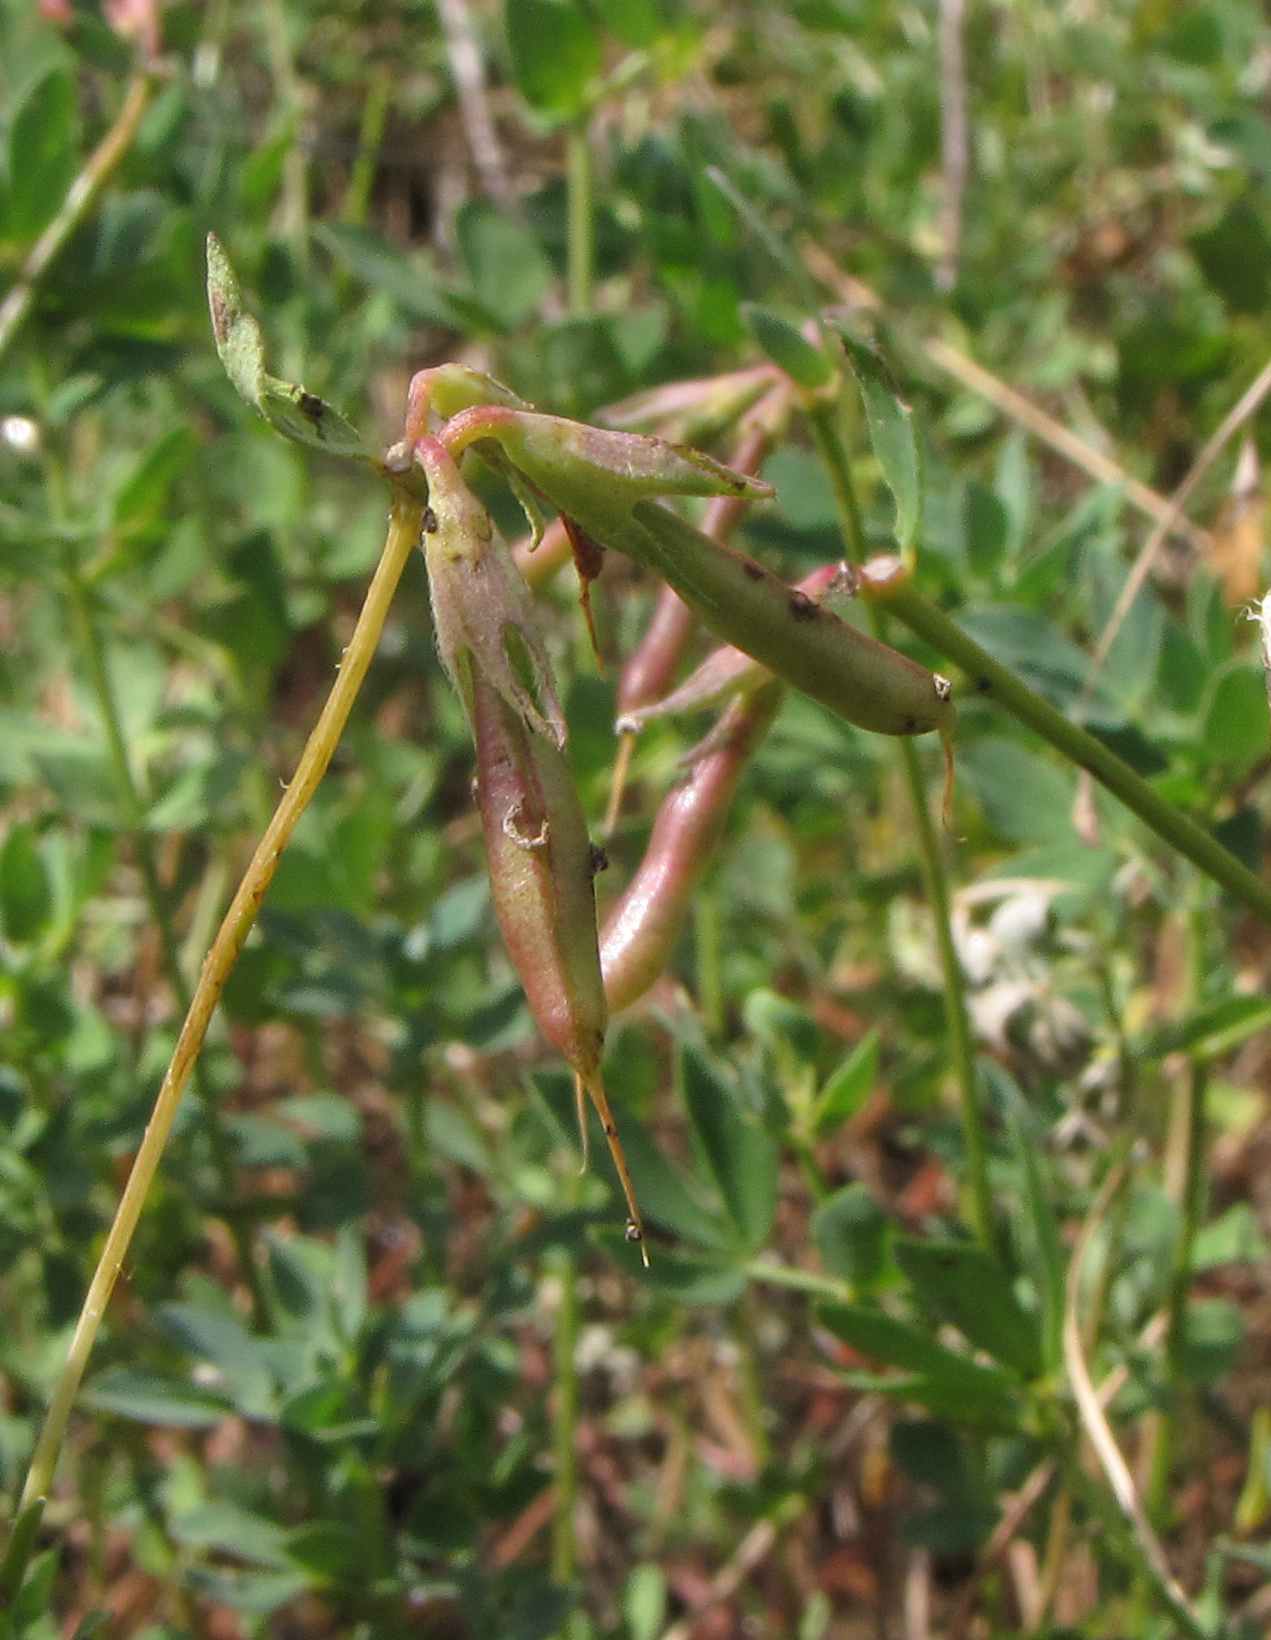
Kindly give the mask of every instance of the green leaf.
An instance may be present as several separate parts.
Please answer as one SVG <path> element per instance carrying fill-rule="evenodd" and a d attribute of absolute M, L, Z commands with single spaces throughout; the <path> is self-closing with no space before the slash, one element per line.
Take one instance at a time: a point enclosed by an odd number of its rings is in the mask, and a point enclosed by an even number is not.
<path fill-rule="evenodd" d="M 0 926 L 6 938 L 16 944 L 28 943 L 37 939 L 47 924 L 52 910 L 52 893 L 47 872 L 34 829 L 29 823 L 14 823 L 0 848 Z"/>
<path fill-rule="evenodd" d="M 342 223 L 317 224 L 314 231 L 316 239 L 361 281 L 373 290 L 381 291 L 393 301 L 407 319 L 452 329 L 456 324 L 456 312 L 453 304 L 432 270 L 416 253 L 408 254 L 369 230 Z"/>
<path fill-rule="evenodd" d="M 9 133 L 8 156 L 9 187 L 4 215 L 0 223 L 0 237 L 22 246 L 35 239 L 57 213 L 78 170 L 78 121 L 74 80 L 68 70 L 55 68 L 38 81 L 30 90 L 15 115 Z"/>
<path fill-rule="evenodd" d="M 655 42 L 665 25 L 658 0 L 604 0 L 602 14 L 605 27 L 624 44 L 636 48 L 647 48 Z"/>
<path fill-rule="evenodd" d="M 166 1334 L 183 1349 L 217 1368 L 222 1377 L 226 1393 L 240 1412 L 253 1417 L 269 1416 L 274 1406 L 273 1380 L 262 1353 L 261 1345 L 232 1313 L 192 1304 L 167 1304 L 158 1311 L 158 1320 Z"/>
<path fill-rule="evenodd" d="M 1037 1374 L 1042 1363 L 1037 1321 L 1024 1312 L 1015 1299 L 1007 1273 L 987 1251 L 969 1242 L 902 1237 L 894 1243 L 895 1258 L 923 1305 L 940 1319 L 955 1324 L 971 1344 L 1030 1379 Z"/>
<path fill-rule="evenodd" d="M 215 343 L 224 368 L 240 395 L 281 435 L 297 443 L 339 457 L 376 464 L 357 430 L 331 405 L 302 386 L 275 379 L 265 368 L 263 336 L 259 324 L 245 309 L 238 279 L 216 235 L 207 235 L 208 297 Z"/>
<path fill-rule="evenodd" d="M 837 325 L 862 396 L 871 444 L 896 505 L 895 535 L 900 551 L 907 552 L 914 546 L 921 523 L 923 495 L 923 478 L 920 446 L 915 432 L 913 410 L 901 396 L 880 356 L 841 325 Z"/>
<path fill-rule="evenodd" d="M 288 1565 L 283 1529 L 267 1517 L 230 1502 L 217 1500 L 205 1503 L 172 1518 L 170 1528 L 174 1541 L 193 1550 L 211 1551 L 234 1556 L 251 1565 L 280 1567 Z"/>
<path fill-rule="evenodd" d="M 603 68 L 600 37 L 581 6 L 572 0 L 505 0 L 504 17 L 513 78 L 523 97 L 537 112 L 565 120 L 577 118 L 588 105 L 591 83 Z"/>
<path fill-rule="evenodd" d="M 1265 676 L 1260 667 L 1237 660 L 1225 668 L 1215 680 L 1196 747 L 1210 765 L 1218 765 L 1238 773 L 1246 771 L 1271 748 Z"/>
<path fill-rule="evenodd" d="M 798 386 L 810 392 L 822 391 L 836 381 L 836 369 L 820 347 L 809 341 L 797 327 L 772 310 L 755 303 L 744 303 L 741 308 L 742 317 L 754 340 L 771 361 L 785 371 Z"/>
<path fill-rule="evenodd" d="M 848 1281 L 854 1288 L 867 1289 L 876 1282 L 886 1264 L 889 1223 L 888 1218 L 864 1184 L 857 1182 L 844 1187 L 819 1204 L 813 1216 L 811 1226 L 813 1237 L 826 1270 Z"/>
<path fill-rule="evenodd" d="M 1168 1054 L 1183 1052 L 1199 1060 L 1210 1060 L 1230 1051 L 1271 1024 L 1271 1000 L 1261 996 L 1245 995 L 1225 997 L 1190 1014 L 1183 1019 L 1137 1040 L 1133 1048 L 1135 1060 L 1164 1058 Z"/>
<path fill-rule="evenodd" d="M 820 1091 L 814 1109 L 813 1118 L 816 1134 L 821 1137 L 846 1120 L 862 1107 L 877 1080 L 879 1053 L 879 1036 L 876 1029 L 870 1031 L 854 1048 L 827 1080 Z"/>
<path fill-rule="evenodd" d="M 143 454 L 116 491 L 111 506 L 112 527 L 120 535 L 129 535 L 156 530 L 168 524 L 167 503 L 173 484 L 191 462 L 198 443 L 189 427 L 175 427 L 161 435 Z"/>
<path fill-rule="evenodd" d="M 733 1258 L 678 1252 L 658 1246 L 650 1248 L 651 1265 L 647 1270 L 643 1268 L 639 1251 L 618 1229 L 602 1228 L 594 1232 L 593 1238 L 614 1264 L 642 1283 L 654 1288 L 682 1304 L 711 1306 L 731 1304 L 746 1287 L 745 1265 Z"/>
<path fill-rule="evenodd" d="M 680 1059 L 681 1084 L 688 1111 L 714 1181 L 744 1245 L 754 1250 L 766 1239 L 775 1213 L 778 1159 L 775 1145 L 757 1122 L 741 1114 L 735 1093 L 700 1049 L 687 1044 L 682 1049 Z"/>
<path fill-rule="evenodd" d="M 485 200 L 472 200 L 460 210 L 455 224 L 458 248 L 478 300 L 495 315 L 506 329 L 513 329 L 534 316 L 552 281 L 552 269 L 537 237 L 526 227 Z"/>
<path fill-rule="evenodd" d="M 879 1309 L 864 1305 L 823 1305 L 817 1313 L 829 1329 L 863 1355 L 903 1370 L 906 1376 L 894 1380 L 873 1378 L 870 1386 L 969 1420 L 1013 1421 L 1019 1404 L 1014 1380 L 998 1368 L 981 1365 L 939 1345 L 929 1333 L 898 1320 Z"/>
<path fill-rule="evenodd" d="M 100 1374 L 79 1398 L 89 1410 L 113 1414 L 136 1422 L 174 1428 L 209 1428 L 221 1422 L 235 1409 L 224 1399 L 184 1383 L 155 1374 L 117 1367 Z"/>

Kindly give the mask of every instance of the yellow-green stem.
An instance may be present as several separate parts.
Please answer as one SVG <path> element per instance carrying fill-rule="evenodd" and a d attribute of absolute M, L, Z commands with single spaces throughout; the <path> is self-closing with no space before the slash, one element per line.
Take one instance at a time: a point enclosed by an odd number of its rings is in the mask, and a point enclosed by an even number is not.
<path fill-rule="evenodd" d="M 284 849 L 327 768 L 372 659 L 398 582 L 419 536 L 422 506 L 411 498 L 395 496 L 385 546 L 336 681 L 304 749 L 293 778 L 257 848 L 209 952 L 83 1306 L 35 1448 L 18 1509 L 18 1531 L 40 1506 L 50 1490 L 76 1393 L 133 1236 L 184 1091 L 226 981 L 250 932 Z M 0 1574 L 0 1600 L 12 1594 L 21 1581 L 34 1532 L 32 1528 L 24 1552 L 9 1553 Z"/>

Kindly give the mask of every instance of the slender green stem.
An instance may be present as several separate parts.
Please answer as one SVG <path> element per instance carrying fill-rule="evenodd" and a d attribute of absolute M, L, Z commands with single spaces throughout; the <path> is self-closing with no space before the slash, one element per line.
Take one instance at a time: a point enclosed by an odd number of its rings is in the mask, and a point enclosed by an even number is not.
<path fill-rule="evenodd" d="M 813 404 L 806 412 L 809 426 L 832 487 L 841 532 L 850 562 L 863 563 L 869 554 L 847 454 L 836 424 L 837 405 L 836 401 Z"/>
<path fill-rule="evenodd" d="M 592 161 L 585 119 L 569 128 L 566 139 L 567 181 L 567 248 L 568 296 L 570 311 L 576 315 L 585 315 L 591 310 L 593 290 L 593 246 Z"/>
<path fill-rule="evenodd" d="M 262 15 L 276 96 L 289 126 L 289 144 L 284 158 L 282 182 L 283 230 L 290 240 L 298 268 L 303 271 L 308 264 L 308 221 L 309 213 L 307 169 L 300 128 L 303 112 L 303 98 L 290 37 L 285 0 L 265 0 Z"/>
<path fill-rule="evenodd" d="M 360 227 L 365 221 L 383 138 L 393 78 L 387 69 L 381 68 L 373 73 L 367 89 L 359 130 L 356 157 L 341 206 L 341 220 Z"/>
<path fill-rule="evenodd" d="M 693 900 L 693 924 L 699 1009 L 705 1030 L 712 1040 L 718 1040 L 724 1035 L 725 1011 L 721 965 L 720 928 L 721 914 L 719 895 L 712 883 L 699 888 Z"/>
<path fill-rule="evenodd" d="M 58 212 L 36 240 L 14 282 L 0 304 L 0 360 L 5 356 L 31 309 L 44 276 L 94 206 L 102 190 L 132 144 L 151 96 L 154 82 L 150 68 L 142 68 L 131 81 L 115 121 L 71 185 Z"/>
<path fill-rule="evenodd" d="M 949 888 L 941 846 L 930 816 L 918 755 L 912 740 L 901 736 L 896 743 L 917 832 L 918 850 L 929 904 L 932 912 L 943 979 L 942 993 L 953 1068 L 957 1081 L 967 1162 L 970 1224 L 979 1240 L 988 1250 L 995 1250 L 993 1199 L 988 1176 L 988 1150 L 982 1102 L 966 1000 L 964 979 L 952 932 Z M 828 402 L 815 404 L 806 412 L 814 439 L 833 488 L 841 534 L 851 561 L 863 562 L 867 549 L 850 466 L 835 420 L 835 404 Z M 869 610 L 875 635 L 882 639 L 884 623 L 877 607 Z"/>
<path fill-rule="evenodd" d="M 223 988 L 253 925 L 285 847 L 327 769 L 375 651 L 396 587 L 419 537 L 422 509 L 417 500 L 395 496 L 384 549 L 333 687 L 288 786 L 256 850 L 208 954 L 90 1286 L 31 1461 L 18 1510 L 19 1532 L 29 1509 L 40 1504 L 49 1492 L 78 1388 L 186 1087 Z M 27 1554 L 10 1548 L 0 1586 L 0 1602 L 20 1585 Z"/>
<path fill-rule="evenodd" d="M 1091 734 L 1070 721 L 959 628 L 955 622 L 908 585 L 891 585 L 878 591 L 889 612 L 967 673 L 979 695 L 996 702 L 1078 765 L 1086 769 L 1160 837 L 1261 918 L 1271 924 L 1271 887 L 1252 873 L 1202 827 L 1157 794 L 1145 781 Z"/>
<path fill-rule="evenodd" d="M 1183 1358 L 1185 1340 L 1187 1303 L 1191 1288 L 1194 1247 L 1204 1209 L 1206 1097 L 1208 1088 L 1208 1070 L 1205 1064 L 1192 1062 L 1186 1069 L 1178 1091 L 1175 1117 L 1181 1164 L 1179 1186 L 1181 1221 L 1174 1257 L 1167 1306 L 1165 1359 L 1169 1380 L 1169 1399 L 1155 1426 L 1147 1501 L 1150 1516 L 1157 1521 L 1168 1504 L 1170 1471 L 1175 1450 L 1178 1422 L 1187 1400 Z"/>
<path fill-rule="evenodd" d="M 898 747 L 918 831 L 919 853 L 928 900 L 932 911 L 943 980 L 943 1000 L 952 1061 L 958 1087 L 968 1176 L 968 1214 L 973 1230 L 984 1247 L 999 1252 L 988 1169 L 988 1147 L 979 1079 L 966 1001 L 964 977 L 952 934 L 950 896 L 940 843 L 931 818 L 916 747 L 911 739 L 900 739 Z"/>
<path fill-rule="evenodd" d="M 577 1286 L 577 1261 L 572 1252 L 562 1252 L 554 1265 L 559 1283 L 559 1299 L 554 1332 L 555 1400 L 554 1412 L 555 1488 L 551 1563 L 553 1580 L 564 1589 L 572 1584 L 576 1569 L 576 1545 L 575 1522 L 578 1477 L 576 1444 L 579 1404 L 579 1385 L 576 1356 L 579 1331 L 579 1304 Z"/>

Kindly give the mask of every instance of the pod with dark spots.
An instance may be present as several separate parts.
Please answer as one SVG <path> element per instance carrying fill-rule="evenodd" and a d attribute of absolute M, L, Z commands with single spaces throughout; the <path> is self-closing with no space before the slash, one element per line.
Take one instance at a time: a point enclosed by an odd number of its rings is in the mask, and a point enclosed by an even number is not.
<path fill-rule="evenodd" d="M 785 690 L 774 679 L 732 701 L 703 745 L 693 755 L 687 778 L 666 797 L 659 810 L 641 865 L 627 888 L 606 915 L 601 940 L 601 964 L 608 1006 L 615 1011 L 631 1005 L 650 988 L 666 966 L 695 890 L 714 853 L 741 774 L 775 716 Z"/>
<path fill-rule="evenodd" d="M 576 518 L 595 539 L 640 561 L 662 576 L 717 636 L 746 652 L 785 680 L 863 729 L 894 735 L 949 732 L 954 715 L 949 682 L 804 598 L 746 555 L 711 540 L 642 493 L 658 483 L 659 459 L 670 492 L 692 467 L 682 451 L 669 452 L 655 440 L 626 474 L 596 461 L 598 446 L 581 432 L 555 437 L 543 418 L 500 408 L 468 410 L 442 431 L 448 445 L 458 450 L 487 437 L 499 443 L 510 460 L 561 510 Z M 746 494 L 742 476 L 711 463 L 719 493 Z"/>
<path fill-rule="evenodd" d="M 770 670 L 735 646 L 725 645 L 713 650 L 685 680 L 667 695 L 618 716 L 615 726 L 618 733 L 638 733 L 646 723 L 658 718 L 705 710 L 717 706 L 736 693 L 754 688 L 773 676 Z M 844 578 L 847 569 L 841 564 L 820 565 L 791 590 L 816 604 L 829 588 Z"/>
<path fill-rule="evenodd" d="M 623 667 L 617 694 L 617 712 L 622 720 L 666 694 L 697 623 L 693 611 L 669 586 L 661 590 L 649 628 Z M 741 473 L 756 474 L 776 437 L 789 418 L 793 394 L 785 383 L 769 391 L 739 424 L 739 442 L 732 452 L 730 466 Z M 701 521 L 701 533 L 720 543 L 727 543 L 742 517 L 747 502 L 745 497 L 728 495 L 712 498 Z"/>

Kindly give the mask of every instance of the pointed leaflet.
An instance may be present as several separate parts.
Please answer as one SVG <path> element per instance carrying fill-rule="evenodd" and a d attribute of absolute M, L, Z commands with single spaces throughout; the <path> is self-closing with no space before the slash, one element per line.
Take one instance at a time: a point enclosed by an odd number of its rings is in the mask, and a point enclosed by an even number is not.
<path fill-rule="evenodd" d="M 738 1109 L 737 1096 L 700 1049 L 686 1045 L 681 1052 L 681 1082 L 686 1103 L 716 1186 L 744 1244 L 751 1250 L 761 1245 L 770 1231 L 776 1204 L 778 1158 L 774 1144 L 756 1120 L 745 1118 Z"/>
<path fill-rule="evenodd" d="M 214 336 L 221 361 L 236 390 L 282 437 L 341 458 L 370 462 L 375 460 L 355 428 L 327 402 L 298 384 L 287 383 L 270 375 L 265 368 L 263 336 L 259 324 L 244 308 L 241 287 L 221 243 L 213 233 L 207 240 L 208 298 Z"/>
<path fill-rule="evenodd" d="M 1013 1295 L 1008 1272 L 985 1250 L 969 1242 L 899 1237 L 894 1244 L 895 1259 L 922 1302 L 935 1316 L 956 1326 L 973 1346 L 981 1349 L 1029 1379 L 1039 1373 L 1043 1354 L 1039 1322 L 1022 1309 Z"/>
<path fill-rule="evenodd" d="M 863 399 L 872 448 L 896 504 L 895 536 L 903 554 L 913 549 L 921 522 L 923 487 L 921 455 L 914 425 L 913 410 L 900 395 L 879 353 L 856 338 L 841 322 L 832 321 L 843 342 Z"/>

